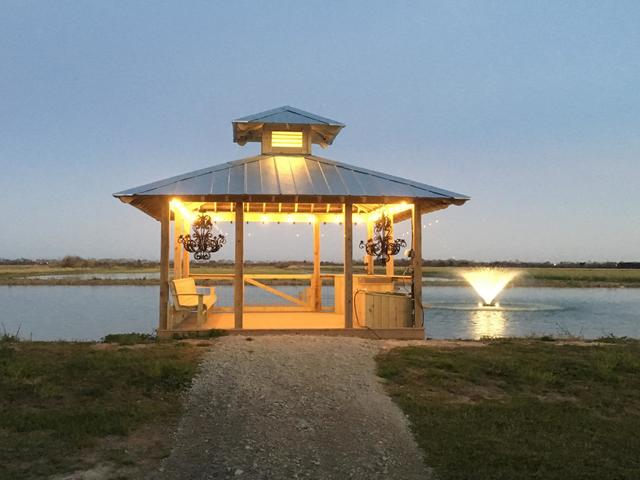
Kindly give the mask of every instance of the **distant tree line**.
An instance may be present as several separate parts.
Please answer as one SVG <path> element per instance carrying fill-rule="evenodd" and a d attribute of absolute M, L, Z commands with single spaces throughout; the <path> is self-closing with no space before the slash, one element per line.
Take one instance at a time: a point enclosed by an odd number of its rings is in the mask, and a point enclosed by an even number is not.
<path fill-rule="evenodd" d="M 30 259 L 24 258 L 12 259 L 0 258 L 0 265 L 47 265 L 65 268 L 106 268 L 118 266 L 122 267 L 141 268 L 158 266 L 160 262 L 140 259 L 113 259 L 107 258 L 103 259 L 85 258 L 73 255 L 69 255 L 59 259 Z"/>
<path fill-rule="evenodd" d="M 572 262 L 566 261 L 553 263 L 553 262 L 499 261 L 483 262 L 461 259 L 445 259 L 443 260 L 423 260 L 423 266 L 442 267 L 490 267 L 513 268 L 599 268 L 622 269 L 640 269 L 640 262 Z M 108 258 L 98 259 L 69 255 L 59 259 L 34 259 L 20 258 L 14 259 L 0 258 L 0 265 L 47 265 L 65 268 L 107 268 L 112 267 L 145 268 L 157 267 L 160 262 L 151 260 L 118 258 Z M 283 268 L 308 265 L 312 262 L 306 260 L 300 261 L 247 261 L 246 264 L 265 265 Z M 233 260 L 210 260 L 212 261 L 200 263 L 208 266 L 225 265 L 233 265 Z M 399 258 L 394 261 L 397 266 L 409 266 L 409 258 Z M 329 266 L 336 266 L 343 264 L 340 262 L 322 261 L 320 265 Z M 354 265 L 363 265 L 362 259 L 356 259 Z"/>

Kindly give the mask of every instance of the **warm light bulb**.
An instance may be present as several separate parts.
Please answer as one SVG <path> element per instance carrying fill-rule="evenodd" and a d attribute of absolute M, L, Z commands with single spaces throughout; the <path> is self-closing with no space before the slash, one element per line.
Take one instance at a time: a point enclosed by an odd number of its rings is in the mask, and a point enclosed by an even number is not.
<path fill-rule="evenodd" d="M 170 202 L 170 207 L 174 212 L 177 211 L 190 223 L 192 223 L 196 220 L 196 215 L 185 206 L 180 200 L 176 199 L 172 199 Z"/>

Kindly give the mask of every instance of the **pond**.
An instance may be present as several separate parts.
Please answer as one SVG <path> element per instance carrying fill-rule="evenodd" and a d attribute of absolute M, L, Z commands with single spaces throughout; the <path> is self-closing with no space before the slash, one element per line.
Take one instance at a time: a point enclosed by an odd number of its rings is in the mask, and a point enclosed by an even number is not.
<path fill-rule="evenodd" d="M 595 338 L 611 334 L 618 336 L 640 337 L 640 289 L 597 289 L 511 288 L 502 293 L 500 300 L 501 307 L 496 309 L 476 308 L 477 300 L 471 288 L 442 286 L 424 289 L 423 302 L 429 305 L 425 313 L 425 327 L 429 338 L 453 338 L 476 339 L 485 336 L 572 335 Z M 132 332 L 152 332 L 157 323 L 158 286 L 0 286 L 0 330 L 14 335 L 19 329 L 21 337 L 37 340 L 97 340 L 109 333 Z M 249 285 L 246 292 L 247 303 L 278 303 L 280 299 Z M 230 286 L 217 287 L 220 305 L 232 305 L 232 290 Z M 277 287 L 295 297 L 303 289 L 299 286 Z M 325 287 L 323 298 L 332 299 L 332 287 Z"/>

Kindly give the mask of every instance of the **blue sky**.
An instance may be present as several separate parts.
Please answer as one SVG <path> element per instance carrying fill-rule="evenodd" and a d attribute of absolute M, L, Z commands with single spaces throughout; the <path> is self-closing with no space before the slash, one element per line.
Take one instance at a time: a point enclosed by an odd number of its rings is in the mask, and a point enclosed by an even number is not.
<path fill-rule="evenodd" d="M 557 260 L 639 260 L 640 254 L 640 2 L 330 2 L 45 2 L 4 0 L 0 5 L 0 192 L 5 214 L 0 236 L 0 257 L 57 257 L 67 255 L 158 258 L 159 227 L 156 221 L 110 197 L 112 193 L 157 179 L 255 154 L 258 145 L 233 145 L 230 120 L 287 103 L 347 124 L 332 147 L 317 153 L 333 159 L 410 178 L 470 195 L 472 202 L 428 216 L 423 249 L 426 258 Z M 251 259 L 310 258 L 307 227 L 252 226 Z M 329 260 L 341 257 L 339 232 L 327 228 L 324 255 Z M 230 247 L 220 257 L 230 258 Z"/>

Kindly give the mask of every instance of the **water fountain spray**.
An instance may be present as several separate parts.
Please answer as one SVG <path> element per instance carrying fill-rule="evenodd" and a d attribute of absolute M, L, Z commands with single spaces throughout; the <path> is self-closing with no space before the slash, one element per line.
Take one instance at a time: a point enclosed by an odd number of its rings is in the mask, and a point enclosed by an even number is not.
<path fill-rule="evenodd" d="M 490 268 L 484 268 L 465 271 L 461 273 L 462 277 L 470 284 L 483 301 L 481 307 L 496 307 L 500 305 L 496 303 L 496 298 L 505 287 L 517 276 L 519 272 L 511 270 L 501 270 Z"/>

